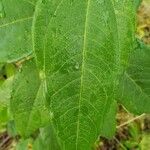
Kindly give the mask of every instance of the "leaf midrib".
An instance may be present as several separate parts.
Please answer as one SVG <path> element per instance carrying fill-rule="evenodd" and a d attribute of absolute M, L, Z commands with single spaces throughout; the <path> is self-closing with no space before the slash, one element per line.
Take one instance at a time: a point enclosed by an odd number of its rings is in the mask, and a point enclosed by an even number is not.
<path fill-rule="evenodd" d="M 76 144 L 75 142 L 76 146 L 76 150 L 78 149 L 79 131 L 80 133 L 79 129 L 80 131 L 80 120 L 81 104 L 82 97 L 83 85 L 84 70 L 85 64 L 86 49 L 87 35 L 88 19 L 90 4 L 91 0 L 88 0 L 87 3 L 86 11 L 85 20 L 84 32 L 83 37 L 83 41 L 82 56 L 82 61 L 81 74 L 80 89 L 80 95 L 78 103 L 78 113 L 77 124 L 76 139 Z"/>

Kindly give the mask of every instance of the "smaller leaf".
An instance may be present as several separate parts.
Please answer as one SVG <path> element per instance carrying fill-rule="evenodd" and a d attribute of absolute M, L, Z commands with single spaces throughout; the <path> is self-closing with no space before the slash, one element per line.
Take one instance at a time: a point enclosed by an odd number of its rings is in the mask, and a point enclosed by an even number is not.
<path fill-rule="evenodd" d="M 6 106 L 5 107 L 1 107 L 0 110 L 0 125 L 1 127 L 4 123 L 5 125 L 8 119 L 8 111 L 6 110 L 8 110 Z"/>
<path fill-rule="evenodd" d="M 145 45 L 142 43 L 138 42 L 137 46 L 133 53 L 132 54 L 130 61 L 129 66 L 124 74 L 121 78 L 119 88 L 119 102 L 123 104 L 129 111 L 136 114 L 149 113 L 150 113 L 150 47 Z"/>
<path fill-rule="evenodd" d="M 30 150 L 32 147 L 32 140 L 30 139 L 22 140 L 24 139 L 20 140 L 16 147 L 16 150 Z"/>
<path fill-rule="evenodd" d="M 34 11 L 35 3 L 36 0 L 0 0 L 0 62 L 10 62 L 18 60 L 21 58 L 28 56 L 32 52 L 31 33 L 32 19 Z"/>
<path fill-rule="evenodd" d="M 9 102 L 11 94 L 12 85 L 13 77 L 11 77 L 9 78 L 3 82 L 0 86 L 0 108 L 4 106 L 4 107 L 10 104 L 9 103 Z"/>
<path fill-rule="evenodd" d="M 54 129 L 52 125 L 50 125 L 44 128 L 41 128 L 39 137 L 37 138 L 34 144 L 33 149 L 34 150 L 43 150 L 41 149 L 48 150 L 60 150 L 59 144 L 58 141 L 57 136 Z"/>
<path fill-rule="evenodd" d="M 18 135 L 15 125 L 14 120 L 11 120 L 7 122 L 7 130 L 8 134 L 12 137 L 14 137 Z"/>
<path fill-rule="evenodd" d="M 46 107 L 45 102 L 44 83 L 40 81 L 36 66 L 33 60 L 30 61 L 25 63 L 22 68 L 17 74 L 14 81 L 12 95 L 11 106 L 11 110 L 13 114 L 16 125 L 16 127 L 18 131 L 21 135 L 26 137 L 33 133 L 34 131 L 40 127 L 45 126 L 50 121 L 51 115 Z"/>
<path fill-rule="evenodd" d="M 117 104 L 115 100 L 111 105 L 110 108 L 105 117 L 102 129 L 101 135 L 107 137 L 108 138 L 112 138 L 112 133 L 115 133 L 116 129 L 116 120 L 115 122 L 113 118 L 117 113 Z M 111 124 L 111 128 L 110 126 Z"/>

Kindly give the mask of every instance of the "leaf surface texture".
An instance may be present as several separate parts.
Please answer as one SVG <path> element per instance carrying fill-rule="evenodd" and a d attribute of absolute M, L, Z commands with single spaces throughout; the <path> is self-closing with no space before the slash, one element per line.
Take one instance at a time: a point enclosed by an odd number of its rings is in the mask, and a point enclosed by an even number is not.
<path fill-rule="evenodd" d="M 42 127 L 46 125 L 50 122 L 51 115 L 48 110 L 46 106 L 46 103 L 44 90 L 44 86 L 41 82 L 39 78 L 36 66 L 33 60 L 30 60 L 24 64 L 22 68 L 16 75 L 13 84 L 12 94 L 11 103 L 11 111 L 13 115 L 15 121 L 16 127 L 18 131 L 22 136 L 26 137 L 30 135 L 40 127 Z"/>
<path fill-rule="evenodd" d="M 35 6 L 35 1 L 33 0 L 0 0 L 0 15 L 1 13 L 0 20 L 0 62 L 10 62 L 18 60 L 31 54 L 32 50 L 31 33 L 31 29 L 33 14 Z"/>
<path fill-rule="evenodd" d="M 79 0 L 74 1 L 70 0 L 40 0 L 37 6 L 33 26 L 33 44 L 38 68 L 46 88 L 47 99 L 51 110 L 54 115 L 53 123 L 59 140 L 60 140 L 62 150 L 86 150 L 91 149 L 99 134 L 103 136 L 110 137 L 114 134 L 115 128 L 115 122 L 116 106 L 115 95 L 116 87 L 118 82 L 117 78 L 120 71 L 122 71 L 128 59 L 128 54 L 132 48 L 134 27 L 130 22 L 134 23 L 134 4 L 130 1 L 107 1 L 87 0 L 83 1 Z M 110 122 L 112 127 L 110 129 Z"/>
<path fill-rule="evenodd" d="M 126 65 L 134 40 L 133 36 L 134 28 L 134 14 L 135 8 L 133 2 L 129 1 L 107 1 L 87 0 L 83 1 L 79 0 L 74 1 L 70 0 L 40 0 L 38 3 L 35 14 L 33 24 L 33 46 L 36 58 L 37 65 L 42 78 L 46 86 L 47 101 L 54 116 L 53 123 L 55 129 L 63 150 L 87 150 L 92 148 L 99 135 L 110 137 L 114 134 L 115 128 L 115 120 L 116 108 L 115 93 L 118 82 L 117 77 Z M 111 130 L 108 124 L 108 121 L 111 125 Z"/>
<path fill-rule="evenodd" d="M 149 90 L 150 84 L 150 74 L 149 70 L 150 62 L 149 56 L 150 58 L 150 47 L 140 42 L 137 42 L 137 45 L 131 56 L 129 65 L 126 71 L 120 80 L 119 92 L 120 94 L 119 98 L 119 102 L 123 104 L 129 111 L 136 114 L 149 113 L 150 113 L 150 88 Z"/>

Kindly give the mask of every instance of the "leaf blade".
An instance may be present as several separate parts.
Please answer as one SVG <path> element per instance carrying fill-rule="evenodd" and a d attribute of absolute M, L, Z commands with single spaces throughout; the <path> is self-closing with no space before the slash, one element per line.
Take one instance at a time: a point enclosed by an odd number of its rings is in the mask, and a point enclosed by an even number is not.
<path fill-rule="evenodd" d="M 0 3 L 1 10 L 0 10 L 2 15 L 0 19 L 0 50 L 1 48 L 0 55 L 0 62 L 10 62 L 15 61 L 24 57 L 26 57 L 32 53 L 31 31 L 31 26 L 34 9 L 34 1 L 21 1 L 15 0 L 11 1 L 7 0 L 1 0 Z"/>
<path fill-rule="evenodd" d="M 31 61 L 25 63 L 20 73 L 19 71 L 16 76 L 15 76 L 12 93 L 11 104 L 10 103 L 11 111 L 12 113 L 15 121 L 16 127 L 20 135 L 27 137 L 29 136 L 36 130 L 40 127 L 42 127 L 50 122 L 51 115 L 50 114 L 46 106 L 45 98 L 45 94 L 43 92 L 44 85 L 40 82 L 36 66 L 33 60 L 29 60 Z"/>
<path fill-rule="evenodd" d="M 131 22 L 128 18 L 123 22 L 120 21 L 124 16 L 115 15 L 115 9 L 121 12 L 120 8 L 125 5 L 121 3 L 115 7 L 112 1 L 105 2 L 91 1 L 73 1 L 65 0 L 49 1 L 39 1 L 34 18 L 33 29 L 33 36 L 34 50 L 38 67 L 41 75 L 42 73 L 47 86 L 47 95 L 50 108 L 54 115 L 53 123 L 61 143 L 62 143 L 62 149 L 80 150 L 81 149 L 90 149 L 97 138 L 99 134 L 110 137 L 113 135 L 114 131 L 116 103 L 114 99 L 118 73 L 122 69 L 122 65 L 127 59 L 132 46 L 133 36 L 130 38 L 127 34 L 130 29 L 132 35 L 133 28 L 129 29 L 129 25 L 131 28 Z M 112 131 L 107 132 L 108 126 L 102 131 L 106 122 L 106 118 L 112 119 Z M 127 1 L 125 7 L 130 6 L 130 11 L 124 11 L 125 15 L 129 14 L 134 18 L 131 14 L 131 12 L 134 8 L 131 1 Z M 117 28 L 117 25 L 121 25 L 125 23 L 126 28 L 123 32 L 121 27 Z M 121 31 L 120 36 L 116 35 L 117 31 Z M 130 44 L 127 52 L 125 45 Z M 119 45 L 118 37 L 121 41 L 121 45 Z M 123 39 L 128 36 L 128 40 Z M 115 17 L 119 17 L 117 21 Z M 109 115 L 105 118 L 103 117 Z"/>
<path fill-rule="evenodd" d="M 136 47 L 131 56 L 129 66 L 126 71 L 125 73 L 120 80 L 120 84 L 119 89 L 120 95 L 118 99 L 120 103 L 122 103 L 126 108 L 127 109 L 133 113 L 138 114 L 146 113 L 150 113 L 150 108 L 149 91 L 148 86 L 149 88 L 149 79 L 148 74 L 149 76 L 149 69 L 148 71 L 149 65 L 149 58 L 150 54 L 149 53 L 150 49 L 149 46 L 144 45 L 143 43 L 137 42 L 137 43 Z"/>

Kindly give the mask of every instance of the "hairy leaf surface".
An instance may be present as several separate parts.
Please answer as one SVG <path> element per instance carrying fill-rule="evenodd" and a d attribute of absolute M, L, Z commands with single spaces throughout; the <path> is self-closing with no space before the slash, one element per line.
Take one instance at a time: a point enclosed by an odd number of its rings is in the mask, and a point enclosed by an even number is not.
<path fill-rule="evenodd" d="M 35 4 L 35 0 L 0 0 L 0 62 L 9 62 L 20 59 L 21 58 L 26 56 L 32 52 L 31 33 L 31 26 L 33 15 Z"/>
<path fill-rule="evenodd" d="M 62 150 L 88 150 L 92 148 L 94 143 L 99 135 L 110 137 L 114 134 L 115 126 L 116 103 L 114 99 L 116 89 L 118 73 L 122 71 L 122 66 L 126 66 L 129 53 L 133 46 L 134 16 L 135 8 L 133 2 L 129 0 L 111 1 L 107 1 L 87 0 L 83 1 L 79 0 L 74 1 L 70 0 L 40 0 L 37 7 L 34 19 L 33 30 L 33 43 L 37 64 L 39 70 L 40 76 L 47 88 L 45 88 L 50 108 L 54 116 L 53 122 Z"/>
<path fill-rule="evenodd" d="M 36 67 L 36 66 L 32 59 L 31 61 L 25 63 L 22 68 L 17 74 L 14 81 L 12 94 L 11 105 L 11 111 L 12 111 L 18 132 L 23 136 L 27 137 L 37 129 L 49 123 L 51 115 L 50 114 L 46 107 L 45 98 L 45 94 L 43 88 L 43 84 L 40 83 L 40 81 Z"/>
<path fill-rule="evenodd" d="M 150 47 L 145 45 L 142 43 L 138 43 L 136 48 L 133 52 L 130 59 L 130 63 L 125 73 L 122 77 L 120 83 L 119 89 L 120 93 L 119 102 L 121 102 L 129 111 L 134 113 L 137 114 L 146 113 L 150 113 L 150 70 Z"/>

